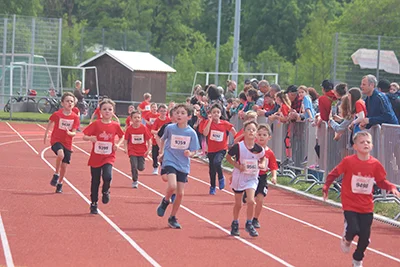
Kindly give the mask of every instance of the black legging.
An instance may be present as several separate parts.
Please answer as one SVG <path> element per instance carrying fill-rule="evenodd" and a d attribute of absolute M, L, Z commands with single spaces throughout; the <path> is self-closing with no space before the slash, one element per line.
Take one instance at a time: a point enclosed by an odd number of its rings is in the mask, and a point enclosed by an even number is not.
<path fill-rule="evenodd" d="M 109 191 L 112 178 L 112 167 L 114 167 L 110 164 L 104 164 L 103 166 L 95 168 L 91 166 L 91 195 L 90 195 L 92 203 L 98 202 L 98 194 L 100 183 L 100 177 L 102 176 L 103 180 L 102 193 L 108 192 Z"/>
<path fill-rule="evenodd" d="M 152 148 L 152 156 L 153 164 L 153 168 L 157 168 L 159 166 L 158 162 L 159 150 L 159 146 L 157 145 L 153 145 Z"/>
<path fill-rule="evenodd" d="M 218 179 L 222 179 L 223 178 L 222 163 L 224 157 L 226 153 L 226 150 L 220 150 L 222 151 L 208 153 L 207 155 L 209 159 L 209 168 L 210 182 L 210 186 L 212 187 L 216 187 L 216 176 L 218 173 Z"/>

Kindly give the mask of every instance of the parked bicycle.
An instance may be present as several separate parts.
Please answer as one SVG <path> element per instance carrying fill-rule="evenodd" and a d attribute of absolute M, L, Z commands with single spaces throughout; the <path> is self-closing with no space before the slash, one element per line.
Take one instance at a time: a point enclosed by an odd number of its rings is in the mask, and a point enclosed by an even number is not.
<path fill-rule="evenodd" d="M 28 89 L 27 94 L 26 96 L 21 96 L 19 91 L 18 94 L 17 92 L 18 96 L 12 97 L 11 100 L 9 99 L 4 107 L 4 112 L 9 112 L 11 107 L 14 103 L 23 102 L 29 102 L 36 103 L 35 98 L 37 94 L 36 90 L 30 89 Z"/>
<path fill-rule="evenodd" d="M 40 98 L 37 102 L 37 108 L 40 113 L 53 113 L 59 109 L 60 107 L 60 99 L 61 95 L 58 93 L 57 93 L 55 89 L 49 89 L 48 91 L 48 95 L 49 96 Z"/>

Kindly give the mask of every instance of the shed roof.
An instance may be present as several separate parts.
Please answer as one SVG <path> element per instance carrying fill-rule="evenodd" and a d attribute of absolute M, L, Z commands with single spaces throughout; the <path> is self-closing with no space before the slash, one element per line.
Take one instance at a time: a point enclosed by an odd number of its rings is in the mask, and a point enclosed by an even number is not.
<path fill-rule="evenodd" d="M 161 72 L 165 72 L 174 73 L 177 71 L 171 67 L 151 54 L 146 52 L 136 52 L 126 51 L 110 50 L 106 50 L 85 61 L 78 65 L 78 67 L 82 67 L 93 61 L 98 58 L 106 54 L 126 67 L 132 71 L 142 71 Z"/>

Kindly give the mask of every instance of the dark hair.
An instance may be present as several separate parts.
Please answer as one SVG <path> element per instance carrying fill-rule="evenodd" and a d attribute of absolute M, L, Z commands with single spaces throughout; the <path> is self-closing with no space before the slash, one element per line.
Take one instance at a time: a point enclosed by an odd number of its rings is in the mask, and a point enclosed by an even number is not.
<path fill-rule="evenodd" d="M 211 113 L 211 109 L 212 110 L 215 108 L 219 109 L 222 113 L 223 109 L 222 106 L 218 103 L 214 103 L 209 110 Z"/>
<path fill-rule="evenodd" d="M 204 96 L 206 94 L 204 90 L 200 89 L 201 90 L 196 91 L 196 95 Z"/>
<path fill-rule="evenodd" d="M 172 117 L 174 112 L 176 111 L 176 107 L 178 106 L 174 106 L 171 110 L 170 108 L 169 115 L 171 117 Z"/>
<path fill-rule="evenodd" d="M 256 121 L 252 120 L 250 121 L 248 121 L 243 124 L 243 129 L 245 130 L 247 126 L 251 124 L 255 125 L 256 128 L 258 128 L 258 123 Z"/>
<path fill-rule="evenodd" d="M 348 92 L 351 97 L 351 113 L 354 114 L 356 113 L 356 108 L 355 104 L 360 98 L 361 100 L 362 93 L 361 95 L 361 91 L 358 87 L 354 87 L 350 89 L 349 92 Z"/>
<path fill-rule="evenodd" d="M 333 88 L 333 82 L 332 84 L 329 80 L 325 80 L 321 83 L 321 87 L 323 87 L 324 91 L 327 92 L 331 91 Z"/>
<path fill-rule="evenodd" d="M 314 88 L 310 87 L 308 88 L 308 92 L 310 96 L 312 101 L 314 101 L 318 99 L 319 98 L 319 94 L 318 93 Z"/>
<path fill-rule="evenodd" d="M 182 108 L 186 110 L 188 116 L 191 116 L 193 113 L 193 108 L 185 104 L 179 104 L 175 107 L 175 111 L 180 108 Z"/>
<path fill-rule="evenodd" d="M 217 100 L 219 99 L 221 94 L 216 85 L 213 84 L 209 85 L 209 86 L 207 90 L 207 94 L 209 98 L 209 100 Z"/>
<path fill-rule="evenodd" d="M 259 98 L 257 90 L 253 88 L 249 89 L 247 92 L 248 96 L 250 96 L 253 102 L 254 101 L 255 101 Z"/>
<path fill-rule="evenodd" d="M 239 99 L 246 100 L 247 100 L 246 94 L 243 92 L 242 91 L 239 95 Z"/>
<path fill-rule="evenodd" d="M 229 98 L 228 100 L 227 98 L 227 103 L 229 104 L 233 103 L 233 98 Z"/>
<path fill-rule="evenodd" d="M 390 88 L 390 82 L 388 80 L 384 79 L 382 80 L 380 80 L 377 86 L 380 90 L 381 88 L 381 91 L 385 93 L 389 92 Z"/>
<path fill-rule="evenodd" d="M 141 112 L 137 110 L 132 111 L 130 114 L 131 119 L 133 115 L 137 114 L 141 115 Z"/>
<path fill-rule="evenodd" d="M 265 129 L 270 137 L 272 135 L 272 131 L 270 125 L 268 124 L 261 124 L 258 126 L 258 130 Z"/>
<path fill-rule="evenodd" d="M 342 97 L 343 96 L 347 93 L 347 84 L 345 83 L 340 83 L 335 86 L 335 91 L 336 91 L 338 95 Z"/>
<path fill-rule="evenodd" d="M 166 105 L 164 104 L 160 104 L 158 107 L 157 111 L 159 111 L 161 108 L 168 109 Z"/>
<path fill-rule="evenodd" d="M 62 102 L 66 99 L 65 98 L 69 96 L 73 98 L 73 99 L 75 103 L 75 97 L 73 93 L 69 92 L 65 92 L 62 96 L 61 98 L 61 102 Z"/>

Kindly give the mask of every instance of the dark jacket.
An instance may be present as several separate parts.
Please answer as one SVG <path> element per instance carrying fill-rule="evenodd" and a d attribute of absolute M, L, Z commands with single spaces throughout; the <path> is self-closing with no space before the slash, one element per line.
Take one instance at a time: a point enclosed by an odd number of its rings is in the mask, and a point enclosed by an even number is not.
<path fill-rule="evenodd" d="M 400 94 L 396 94 L 388 93 L 386 95 L 388 98 L 392 106 L 394 112 L 397 118 L 399 123 L 400 123 Z"/>
<path fill-rule="evenodd" d="M 369 119 L 369 124 L 365 127 L 368 129 L 374 125 L 379 124 L 385 123 L 392 124 L 398 124 L 398 121 L 391 106 L 391 104 L 388 98 L 385 94 L 380 92 L 375 88 L 371 96 L 367 97 L 365 101 L 367 110 L 367 116 Z"/>

